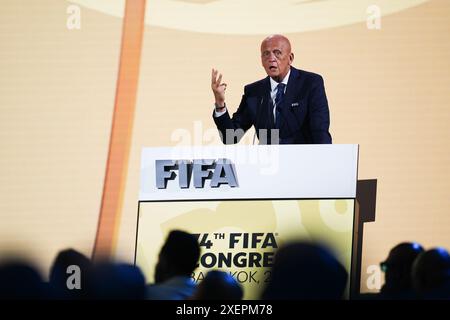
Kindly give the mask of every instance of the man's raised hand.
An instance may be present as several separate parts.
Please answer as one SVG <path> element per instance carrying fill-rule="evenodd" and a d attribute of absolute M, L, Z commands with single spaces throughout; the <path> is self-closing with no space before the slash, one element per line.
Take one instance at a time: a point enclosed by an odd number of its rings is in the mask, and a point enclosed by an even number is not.
<path fill-rule="evenodd" d="M 219 107 L 224 107 L 225 99 L 225 93 L 227 85 L 226 83 L 221 83 L 222 79 L 222 74 L 218 74 L 218 70 L 214 69 L 212 69 L 211 80 L 211 87 L 214 94 L 215 100 L 216 105 Z"/>

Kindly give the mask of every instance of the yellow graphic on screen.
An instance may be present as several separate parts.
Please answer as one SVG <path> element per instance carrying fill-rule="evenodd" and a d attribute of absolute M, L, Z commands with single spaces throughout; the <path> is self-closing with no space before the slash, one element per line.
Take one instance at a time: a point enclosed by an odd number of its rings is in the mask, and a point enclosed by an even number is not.
<path fill-rule="evenodd" d="M 331 248 L 350 274 L 353 227 L 353 200 L 250 200 L 196 201 L 152 202 L 141 202 L 139 210 L 136 263 L 143 271 L 148 281 L 152 282 L 159 251 L 167 235 L 171 230 L 180 229 L 198 235 L 202 251 L 199 267 L 194 271 L 193 278 L 197 281 L 201 281 L 209 269 L 218 269 L 231 273 L 244 288 L 244 299 L 257 299 L 270 277 L 270 267 L 277 248 L 292 240 L 309 240 L 325 244 Z"/>
<path fill-rule="evenodd" d="M 258 230 L 272 232 L 276 229 L 276 214 L 273 205 L 269 202 L 251 202 L 241 201 L 239 208 L 236 208 L 235 202 L 227 201 L 219 203 L 215 211 L 208 208 L 200 208 L 192 210 L 169 220 L 161 225 L 163 233 L 167 234 L 172 230 L 180 226 L 184 226 L 187 230 L 192 230 L 196 229 L 199 221 L 201 221 L 203 228 L 203 232 L 211 232 L 226 227 L 233 227 L 242 230 Z M 245 219 L 244 215 L 256 217 L 258 219 Z"/>

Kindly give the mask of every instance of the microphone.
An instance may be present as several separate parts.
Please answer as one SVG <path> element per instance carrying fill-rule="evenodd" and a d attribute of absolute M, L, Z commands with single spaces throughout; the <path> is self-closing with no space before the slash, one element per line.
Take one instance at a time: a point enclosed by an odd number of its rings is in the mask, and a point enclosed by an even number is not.
<path fill-rule="evenodd" d="M 255 144 L 255 140 L 257 133 L 257 128 L 259 124 L 260 114 L 261 116 L 261 110 L 264 100 L 264 96 L 262 96 L 261 99 L 259 106 L 257 106 L 257 113 L 255 121 L 255 126 L 254 124 L 255 130 L 255 131 L 253 139 L 253 145 Z"/>

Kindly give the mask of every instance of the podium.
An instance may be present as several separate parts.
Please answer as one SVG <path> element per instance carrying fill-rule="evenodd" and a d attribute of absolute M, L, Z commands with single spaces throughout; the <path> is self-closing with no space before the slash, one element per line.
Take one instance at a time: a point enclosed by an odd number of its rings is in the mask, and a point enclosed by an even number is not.
<path fill-rule="evenodd" d="M 347 297 L 350 293 L 355 251 L 355 229 L 358 225 L 356 209 L 358 154 L 358 145 L 271 145 L 257 146 L 223 145 L 224 146 L 143 148 L 141 162 L 141 175 L 136 237 L 135 262 L 143 271 L 148 281 L 153 282 L 154 270 L 160 249 L 171 229 L 180 229 L 197 235 L 201 248 L 201 256 L 198 267 L 192 276 L 197 281 L 201 281 L 208 271 L 214 269 L 230 272 L 244 288 L 244 299 L 257 299 L 270 277 L 270 267 L 277 249 L 285 243 L 295 240 L 308 240 L 321 243 L 330 247 L 349 273 Z"/>

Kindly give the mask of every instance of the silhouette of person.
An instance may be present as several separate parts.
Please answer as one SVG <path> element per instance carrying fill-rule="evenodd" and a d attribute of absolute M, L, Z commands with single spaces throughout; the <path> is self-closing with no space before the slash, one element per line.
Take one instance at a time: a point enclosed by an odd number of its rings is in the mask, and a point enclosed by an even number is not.
<path fill-rule="evenodd" d="M 380 264 L 382 271 L 385 272 L 385 283 L 381 289 L 378 298 L 385 299 L 409 299 L 414 298 L 414 294 L 412 290 L 412 286 L 411 271 L 413 263 L 417 256 L 424 251 L 423 247 L 416 243 L 400 243 L 390 250 L 389 254 L 386 260 Z"/>
<path fill-rule="evenodd" d="M 213 270 L 208 272 L 205 278 L 201 281 L 196 290 L 193 296 L 192 300 L 241 300 L 243 297 L 243 290 L 239 283 L 228 273 L 226 272 L 215 270 Z"/>
<path fill-rule="evenodd" d="M 68 249 L 59 252 L 54 261 L 50 271 L 49 284 L 51 292 L 51 298 L 58 299 L 81 299 L 86 298 L 87 292 L 87 281 L 92 267 L 90 259 L 81 253 L 72 249 Z M 68 279 L 71 274 L 68 270 L 69 266 L 78 266 L 80 273 L 80 289 L 75 288 L 69 289 L 67 283 Z"/>
<path fill-rule="evenodd" d="M 32 265 L 25 262 L 14 259 L 12 259 L 0 265 L 0 300 L 35 299 L 42 299 L 47 298 L 47 293 L 41 276 L 38 272 Z"/>
<path fill-rule="evenodd" d="M 88 281 L 88 297 L 91 299 L 98 299 L 102 300 L 106 299 L 111 300 L 140 300 L 145 299 L 145 294 L 146 284 L 145 278 L 141 271 L 138 267 L 129 264 L 121 263 L 113 263 L 103 262 L 94 266 Z"/>
<path fill-rule="evenodd" d="M 197 266 L 200 255 L 200 249 L 199 244 L 195 236 L 183 231 L 175 230 L 170 232 L 159 254 L 159 258 L 155 270 L 155 284 L 147 286 L 147 298 L 153 300 L 183 300 L 191 297 L 196 287 L 191 275 Z"/>
<path fill-rule="evenodd" d="M 421 253 L 414 262 L 412 269 L 413 288 L 420 297 L 426 299 L 450 299 L 450 255 L 444 248 L 435 248 Z"/>
<path fill-rule="evenodd" d="M 346 270 L 328 249 L 323 246 L 306 242 L 294 242 L 280 248 L 275 255 L 274 262 L 271 275 L 271 279 L 262 296 L 263 299 L 281 299 L 286 300 L 309 299 L 342 299 L 346 286 L 348 275 Z"/>

